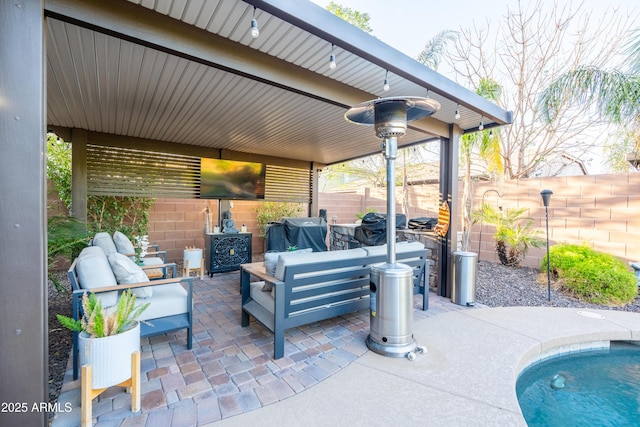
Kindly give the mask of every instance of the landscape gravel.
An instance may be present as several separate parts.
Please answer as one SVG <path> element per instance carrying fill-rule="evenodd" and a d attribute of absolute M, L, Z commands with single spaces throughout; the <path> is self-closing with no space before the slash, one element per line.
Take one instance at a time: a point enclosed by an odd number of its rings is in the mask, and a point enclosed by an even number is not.
<path fill-rule="evenodd" d="M 548 288 L 547 271 L 541 272 L 537 269 L 522 267 L 517 268 L 481 261 L 478 265 L 476 285 L 476 302 L 491 307 L 528 306 L 538 306 L 584 308 L 640 312 L 640 297 L 636 297 L 634 301 L 624 306 L 607 306 L 583 302 L 555 288 L 552 278 L 551 289 L 551 300 L 548 299 Z"/>

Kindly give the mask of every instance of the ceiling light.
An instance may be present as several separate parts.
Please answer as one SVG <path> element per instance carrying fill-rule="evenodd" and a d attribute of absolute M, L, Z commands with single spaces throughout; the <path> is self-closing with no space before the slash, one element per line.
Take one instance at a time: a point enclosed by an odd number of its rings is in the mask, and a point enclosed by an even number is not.
<path fill-rule="evenodd" d="M 337 67 L 336 60 L 334 52 L 333 54 L 334 45 L 332 44 L 331 52 L 330 56 L 329 67 L 332 71 L 333 70 Z"/>
<path fill-rule="evenodd" d="M 481 132 L 484 129 L 483 118 L 481 117 L 480 123 L 478 128 Z"/>
<path fill-rule="evenodd" d="M 457 107 L 455 111 L 455 115 L 454 116 L 455 120 L 459 120 L 461 116 L 460 115 L 459 107 Z"/>
<path fill-rule="evenodd" d="M 383 85 L 383 90 L 385 91 L 389 91 L 390 87 L 388 79 L 388 69 L 385 74 L 385 77 Z"/>
<path fill-rule="evenodd" d="M 260 32 L 259 33 L 258 23 L 255 17 L 256 9 L 255 5 L 254 7 L 253 18 L 251 21 L 251 34 L 253 38 L 257 38 L 259 36 Z"/>

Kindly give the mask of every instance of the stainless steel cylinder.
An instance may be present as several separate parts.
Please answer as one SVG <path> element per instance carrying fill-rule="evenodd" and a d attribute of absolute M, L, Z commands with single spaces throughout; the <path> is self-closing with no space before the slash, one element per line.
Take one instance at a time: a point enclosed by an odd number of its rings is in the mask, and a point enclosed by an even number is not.
<path fill-rule="evenodd" d="M 459 305 L 471 306 L 475 305 L 477 260 L 478 254 L 470 252 L 457 251 L 452 253 L 452 282 L 453 284 L 451 298 L 452 302 Z"/>
<path fill-rule="evenodd" d="M 413 336 L 413 269 L 407 265 L 398 263 L 391 264 L 387 263 L 371 267 L 370 282 L 371 296 L 370 303 L 370 333 L 366 341 L 368 348 L 377 353 L 391 357 L 405 357 L 410 352 L 414 351 L 417 346 Z"/>

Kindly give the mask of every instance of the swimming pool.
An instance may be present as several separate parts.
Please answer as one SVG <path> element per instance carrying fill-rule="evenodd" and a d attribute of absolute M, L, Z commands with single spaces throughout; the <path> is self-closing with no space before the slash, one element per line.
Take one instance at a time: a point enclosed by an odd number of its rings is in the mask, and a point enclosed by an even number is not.
<path fill-rule="evenodd" d="M 519 376 L 516 386 L 518 400 L 528 426 L 640 426 L 640 347 L 630 344 L 612 342 L 610 348 L 563 355 L 536 364 L 528 368 Z"/>

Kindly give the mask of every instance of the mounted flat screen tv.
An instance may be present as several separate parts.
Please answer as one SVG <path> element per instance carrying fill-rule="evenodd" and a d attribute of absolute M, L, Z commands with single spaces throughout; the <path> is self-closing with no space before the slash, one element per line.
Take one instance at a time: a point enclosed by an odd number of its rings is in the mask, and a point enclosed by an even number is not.
<path fill-rule="evenodd" d="M 227 199 L 264 199 L 265 195 L 265 179 L 266 169 L 264 164 L 258 163 L 228 160 L 201 158 L 201 175 L 200 198 Z"/>

